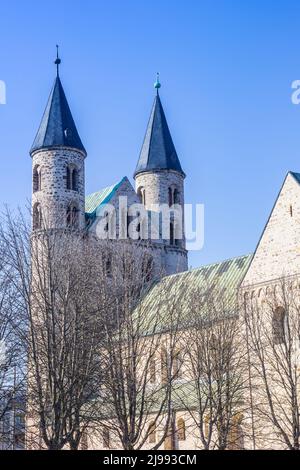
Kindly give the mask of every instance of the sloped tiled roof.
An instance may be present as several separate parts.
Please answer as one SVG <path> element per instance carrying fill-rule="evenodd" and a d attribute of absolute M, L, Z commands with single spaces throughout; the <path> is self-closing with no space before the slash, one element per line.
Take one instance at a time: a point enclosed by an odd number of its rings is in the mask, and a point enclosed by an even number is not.
<path fill-rule="evenodd" d="M 138 163 L 135 171 L 135 175 L 142 172 L 152 170 L 160 170 L 169 169 L 177 171 L 180 173 L 184 174 L 170 133 L 164 112 L 159 95 L 158 93 L 155 98 L 150 117 L 145 136 Z"/>
<path fill-rule="evenodd" d="M 34 151 L 54 147 L 67 147 L 74 148 L 86 153 L 85 149 L 81 141 L 66 98 L 59 76 L 57 76 L 50 94 L 40 125 L 30 152 L 33 153 Z"/>
<path fill-rule="evenodd" d="M 188 299 L 195 294 L 200 295 L 208 293 L 213 296 L 222 296 L 222 307 L 225 311 L 219 312 L 228 315 L 232 315 L 236 313 L 237 291 L 246 273 L 252 258 L 252 254 L 230 259 L 217 263 L 207 265 L 181 273 L 165 277 L 159 283 L 155 284 L 149 292 L 144 298 L 140 307 L 145 309 L 154 319 L 157 311 L 163 323 L 166 314 L 166 323 L 168 320 L 168 310 L 175 305 L 179 305 L 183 322 L 192 320 L 190 316 Z M 198 314 L 204 317 L 206 308 L 204 302 L 202 311 Z M 162 328 L 168 328 L 167 324 L 160 324 Z M 151 322 L 148 323 L 150 328 Z"/>
<path fill-rule="evenodd" d="M 111 186 L 104 188 L 98 191 L 86 196 L 85 203 L 85 210 L 86 214 L 91 215 L 95 212 L 98 207 L 103 204 L 108 203 L 117 190 L 124 181 L 125 181 L 126 177 L 123 177 L 120 181 L 116 183 Z"/>

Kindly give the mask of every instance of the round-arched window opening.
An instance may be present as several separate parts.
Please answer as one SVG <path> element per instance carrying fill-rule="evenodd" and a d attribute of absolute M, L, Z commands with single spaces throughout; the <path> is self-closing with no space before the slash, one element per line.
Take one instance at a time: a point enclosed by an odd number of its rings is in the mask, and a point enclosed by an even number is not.
<path fill-rule="evenodd" d="M 34 169 L 33 170 L 33 192 L 36 192 L 41 190 L 42 188 L 42 183 L 41 179 L 42 175 L 41 168 L 39 165 L 35 165 Z"/>

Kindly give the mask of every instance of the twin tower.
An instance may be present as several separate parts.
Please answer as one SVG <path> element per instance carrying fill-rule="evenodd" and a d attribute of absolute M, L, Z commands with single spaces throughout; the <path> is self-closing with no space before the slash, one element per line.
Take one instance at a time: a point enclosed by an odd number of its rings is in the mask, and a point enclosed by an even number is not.
<path fill-rule="evenodd" d="M 57 75 L 46 106 L 40 125 L 30 152 L 32 159 L 33 182 L 32 197 L 32 222 L 33 230 L 41 230 L 45 227 L 53 229 L 72 227 L 82 229 L 86 228 L 85 205 L 85 159 L 87 154 L 79 135 L 64 92 L 57 67 Z M 138 163 L 134 175 L 137 195 L 147 210 L 151 210 L 154 204 L 179 204 L 182 208 L 182 223 L 183 221 L 184 189 L 184 181 L 185 175 L 181 167 L 166 120 L 159 94 L 160 82 L 155 82 L 156 94 Z M 169 274 L 187 269 L 187 255 L 184 234 L 181 240 L 174 240 L 174 233 L 170 233 L 169 239 L 162 242 L 153 244 L 167 260 Z"/>

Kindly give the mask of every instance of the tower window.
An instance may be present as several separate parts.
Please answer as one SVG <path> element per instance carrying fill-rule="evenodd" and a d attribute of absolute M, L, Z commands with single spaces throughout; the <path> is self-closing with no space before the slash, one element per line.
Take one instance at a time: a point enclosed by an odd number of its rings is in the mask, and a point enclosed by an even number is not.
<path fill-rule="evenodd" d="M 40 191 L 41 189 L 41 167 L 38 165 L 37 164 L 34 168 L 33 173 L 33 192 Z"/>
<path fill-rule="evenodd" d="M 68 165 L 66 169 L 66 188 L 69 190 L 78 191 L 78 176 L 79 176 L 77 168 L 72 165 Z"/>
<path fill-rule="evenodd" d="M 78 191 L 78 171 L 75 167 L 72 172 L 72 187 L 71 189 L 75 191 Z"/>
<path fill-rule="evenodd" d="M 42 218 L 41 205 L 38 203 L 36 203 L 33 208 L 33 228 L 34 230 L 41 229 L 42 227 Z"/>
<path fill-rule="evenodd" d="M 170 186 L 168 189 L 168 196 L 169 206 L 171 207 L 173 204 L 173 190 Z"/>
<path fill-rule="evenodd" d="M 170 226 L 170 244 L 173 245 L 174 245 L 174 225 L 171 221 Z"/>
<path fill-rule="evenodd" d="M 140 187 L 137 192 L 139 198 L 143 205 L 147 204 L 146 203 L 146 198 L 145 189 L 144 187 Z"/>
<path fill-rule="evenodd" d="M 78 226 L 78 210 L 76 206 L 77 205 L 70 205 L 67 210 L 67 226 L 71 227 L 75 227 L 74 228 Z"/>
<path fill-rule="evenodd" d="M 293 217 L 293 207 L 294 206 L 290 205 L 290 216 Z"/>
<path fill-rule="evenodd" d="M 109 213 L 106 211 L 105 210 L 104 217 L 104 218 L 106 221 L 104 228 L 104 231 L 107 232 L 109 231 Z"/>
<path fill-rule="evenodd" d="M 179 192 L 175 187 L 173 195 L 174 204 L 178 204 L 180 202 L 179 199 Z"/>
<path fill-rule="evenodd" d="M 105 268 L 107 277 L 111 278 L 112 276 L 112 271 L 111 260 L 109 256 L 106 260 L 105 264 Z"/>
<path fill-rule="evenodd" d="M 66 183 L 67 189 L 71 189 L 71 178 L 70 169 L 71 168 L 67 167 L 66 172 Z"/>

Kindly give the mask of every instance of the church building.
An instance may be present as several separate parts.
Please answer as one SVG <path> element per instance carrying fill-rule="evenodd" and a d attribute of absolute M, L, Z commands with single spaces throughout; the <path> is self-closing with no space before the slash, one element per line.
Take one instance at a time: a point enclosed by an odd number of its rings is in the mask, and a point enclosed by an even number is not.
<path fill-rule="evenodd" d="M 114 183 L 89 195 L 85 195 L 85 165 L 87 154 L 78 132 L 64 91 L 59 73 L 59 59 L 57 59 L 57 74 L 37 133 L 30 151 L 32 162 L 32 231 L 43 230 L 43 222 L 51 229 L 65 229 L 69 227 L 80 230 L 85 230 L 87 234 L 96 235 L 99 222 L 105 220 L 104 228 L 109 235 L 110 226 L 109 211 L 112 206 L 119 213 L 120 199 L 126 198 L 128 207 L 139 203 L 144 207 L 147 219 L 152 219 L 161 206 L 172 208 L 177 205 L 181 219 L 180 224 L 184 227 L 184 185 L 185 175 L 175 148 L 161 101 L 159 78 L 155 84 L 155 94 L 154 101 L 139 157 L 133 175 L 135 183 L 135 188 L 126 176 Z M 188 257 L 183 228 L 181 237 L 176 237 L 176 227 L 177 221 L 170 218 L 167 237 L 147 238 L 147 249 L 151 255 L 153 275 L 174 275 L 174 282 L 179 283 L 185 288 L 192 284 L 203 285 L 207 283 L 230 293 L 237 298 L 255 297 L 259 299 L 268 294 L 283 276 L 291 280 L 298 279 L 300 272 L 300 173 L 289 171 L 286 176 L 254 252 L 221 262 L 188 271 Z M 177 444 L 179 448 L 197 448 L 197 443 L 188 439 Z M 139 232 L 130 242 L 139 244 L 143 238 Z M 121 229 L 117 222 L 117 238 L 121 236 Z M 141 231 L 142 222 L 138 221 L 137 232 Z M 158 227 L 160 236 L 161 224 L 161 220 Z"/>

